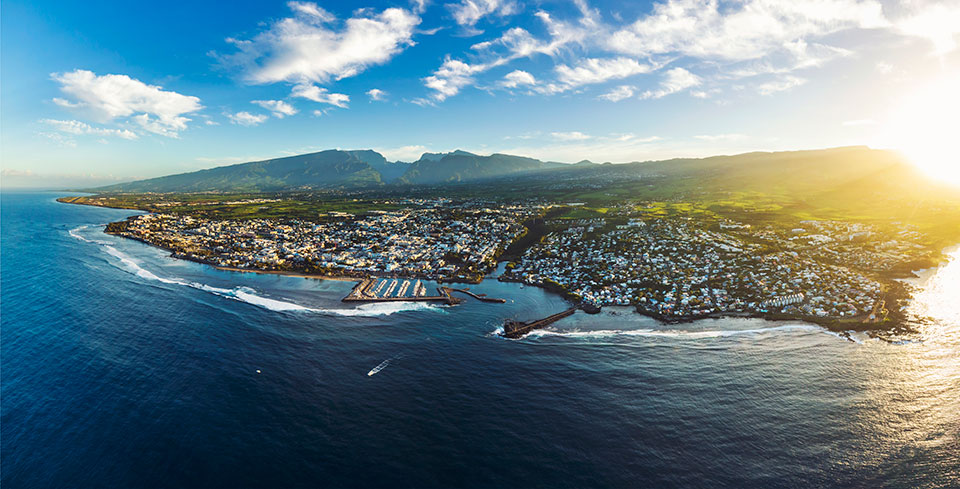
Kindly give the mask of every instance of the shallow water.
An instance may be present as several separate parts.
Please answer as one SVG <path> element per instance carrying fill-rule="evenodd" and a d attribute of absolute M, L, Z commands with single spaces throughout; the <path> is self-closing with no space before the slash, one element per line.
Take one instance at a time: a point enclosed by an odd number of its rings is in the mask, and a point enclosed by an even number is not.
<path fill-rule="evenodd" d="M 720 319 L 668 326 L 624 309 L 608 308 L 598 316 L 579 314 L 517 341 L 495 335 L 504 318 L 539 318 L 566 308 L 563 300 L 539 289 L 489 280 L 471 289 L 510 300 L 507 304 L 466 303 L 451 307 L 412 303 L 353 306 L 340 302 L 353 283 L 229 272 L 169 257 L 165 251 L 101 233 L 102 225 L 132 212 L 58 204 L 54 194 L 2 194 L 0 385 L 0 475 L 4 487 L 291 487 L 302 486 L 479 487 L 639 487 L 954 487 L 960 485 L 960 306 L 952 294 L 960 282 L 960 259 L 933 274 L 912 310 L 931 318 L 910 341 L 895 345 L 855 335 L 852 342 L 810 324 L 743 319 Z"/>

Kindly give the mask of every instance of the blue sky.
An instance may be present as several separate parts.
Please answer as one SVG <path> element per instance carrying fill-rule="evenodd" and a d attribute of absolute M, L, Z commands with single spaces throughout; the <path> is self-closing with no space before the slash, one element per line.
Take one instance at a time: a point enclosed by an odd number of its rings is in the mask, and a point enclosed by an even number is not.
<path fill-rule="evenodd" d="M 0 111 L 2 185 L 79 185 L 147 177 L 330 148 L 375 148 L 391 159 L 415 160 L 423 151 L 508 152 L 559 161 L 629 161 L 763 150 L 796 149 L 862 144 L 884 147 L 897 107 L 931 80 L 954 76 L 960 65 L 960 1 L 821 0 L 800 2 L 782 0 L 618 2 L 464 0 L 345 3 L 323 2 L 66 2 L 5 0 L 2 4 Z"/>

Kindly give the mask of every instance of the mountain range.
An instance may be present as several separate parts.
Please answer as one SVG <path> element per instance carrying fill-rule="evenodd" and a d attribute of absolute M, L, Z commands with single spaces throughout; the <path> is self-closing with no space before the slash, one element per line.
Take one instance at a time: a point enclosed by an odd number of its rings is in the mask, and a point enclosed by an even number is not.
<path fill-rule="evenodd" d="M 772 195 L 801 193 L 820 194 L 830 189 L 847 194 L 860 191 L 875 193 L 880 190 L 902 193 L 917 189 L 917 171 L 896 152 L 858 146 L 830 149 L 781 152 L 758 152 L 736 155 L 613 164 L 597 164 L 585 160 L 575 164 L 565 164 L 506 154 L 479 155 L 459 150 L 448 153 L 425 153 L 414 163 L 388 161 L 382 154 L 372 150 L 335 150 L 239 164 L 119 184 L 93 189 L 97 192 L 258 192 L 335 189 L 398 188 L 417 186 L 437 186 L 492 182 L 498 180 L 546 184 L 563 181 L 621 181 L 640 177 L 668 179 L 670 192 L 732 192 L 757 191 Z"/>
<path fill-rule="evenodd" d="M 201 192 L 210 191 L 233 192 L 250 192 L 319 189 L 376 187 L 389 184 L 402 185 L 441 184 L 451 182 L 467 182 L 565 167 L 562 163 L 545 162 L 531 158 L 501 154 L 483 156 L 459 150 L 448 153 L 425 153 L 418 161 L 411 163 L 389 161 L 381 154 L 372 150 L 328 150 L 315 153 L 244 163 L 96 188 L 97 192 Z"/>

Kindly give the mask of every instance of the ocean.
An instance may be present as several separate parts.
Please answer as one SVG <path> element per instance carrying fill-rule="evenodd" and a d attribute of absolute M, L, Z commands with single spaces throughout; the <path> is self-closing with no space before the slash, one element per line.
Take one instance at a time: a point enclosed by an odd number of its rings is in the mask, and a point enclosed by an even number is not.
<path fill-rule="evenodd" d="M 509 300 L 505 305 L 469 300 L 460 305 L 376 304 L 358 307 L 340 302 L 353 283 L 224 271 L 170 257 L 166 251 L 102 233 L 103 225 L 135 212 L 62 204 L 53 199 L 64 194 L 3 192 L 0 203 L 0 482 L 4 489 L 66 487 L 224 487 L 626 487 L 960 487 L 960 258 L 925 275 L 914 311 L 929 317 L 918 335 L 893 344 L 856 334 L 849 340 L 810 324 L 746 319 L 705 320 L 685 325 L 665 325 L 623 309 L 609 308 L 596 317 L 580 313 L 516 341 L 495 335 L 505 318 L 540 318 L 568 307 L 561 298 L 536 288 L 488 280 L 471 290 Z"/>

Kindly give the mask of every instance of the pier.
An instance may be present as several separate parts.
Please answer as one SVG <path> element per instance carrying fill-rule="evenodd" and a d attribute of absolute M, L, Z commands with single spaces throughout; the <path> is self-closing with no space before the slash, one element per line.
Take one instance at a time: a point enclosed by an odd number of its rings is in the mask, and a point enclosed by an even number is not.
<path fill-rule="evenodd" d="M 502 336 L 514 339 L 519 338 L 533 330 L 543 328 L 563 318 L 573 315 L 577 308 L 571 308 L 566 310 L 539 320 L 525 322 L 513 320 L 507 320 L 504 325 L 504 330 Z"/>
<path fill-rule="evenodd" d="M 496 303 L 504 303 L 508 302 L 504 299 L 498 298 L 492 298 L 488 297 L 484 294 L 476 294 L 466 289 L 453 288 L 445 287 L 448 294 L 451 292 L 459 292 L 469 296 L 473 298 L 483 302 Z"/>
<path fill-rule="evenodd" d="M 343 302 L 362 302 L 366 303 L 377 302 L 441 302 L 452 305 L 462 303 L 463 299 L 451 297 L 447 288 L 439 287 L 435 296 L 426 296 L 426 288 L 418 280 L 413 287 L 411 296 L 405 296 L 411 285 L 409 279 L 402 282 L 396 279 L 377 279 L 371 278 L 363 280 L 357 284 L 347 296 L 342 299 Z M 391 295 L 399 284 L 400 288 L 395 295 Z M 386 290 L 380 295 L 386 285 Z"/>

